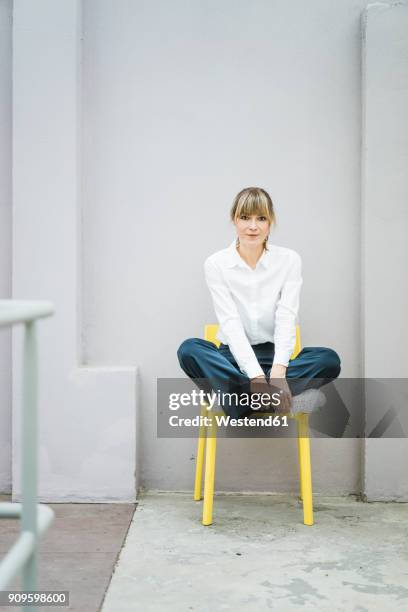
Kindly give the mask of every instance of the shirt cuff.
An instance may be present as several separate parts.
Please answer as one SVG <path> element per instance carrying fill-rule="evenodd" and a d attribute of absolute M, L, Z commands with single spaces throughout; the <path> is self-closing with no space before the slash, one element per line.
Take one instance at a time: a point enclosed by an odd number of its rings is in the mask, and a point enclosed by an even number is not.
<path fill-rule="evenodd" d="M 260 365 L 256 363 L 254 364 L 249 364 L 241 369 L 246 375 L 249 379 L 256 378 L 254 377 L 261 376 L 265 376 L 265 374 L 263 370 L 260 366 Z"/>
<path fill-rule="evenodd" d="M 290 357 L 293 351 L 288 355 L 288 352 L 283 350 L 278 350 L 274 355 L 273 363 L 272 365 L 278 364 L 283 365 L 287 367 L 290 359 Z"/>

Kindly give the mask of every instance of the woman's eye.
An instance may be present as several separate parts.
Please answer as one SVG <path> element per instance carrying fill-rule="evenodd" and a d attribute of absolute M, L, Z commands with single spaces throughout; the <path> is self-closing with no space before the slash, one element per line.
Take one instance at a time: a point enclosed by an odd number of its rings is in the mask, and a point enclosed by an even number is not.
<path fill-rule="evenodd" d="M 258 219 L 261 221 L 266 221 L 266 217 L 264 216 L 260 216 Z"/>
<path fill-rule="evenodd" d="M 248 217 L 246 215 L 242 215 L 241 214 L 240 219 L 245 220 L 247 220 Z"/>

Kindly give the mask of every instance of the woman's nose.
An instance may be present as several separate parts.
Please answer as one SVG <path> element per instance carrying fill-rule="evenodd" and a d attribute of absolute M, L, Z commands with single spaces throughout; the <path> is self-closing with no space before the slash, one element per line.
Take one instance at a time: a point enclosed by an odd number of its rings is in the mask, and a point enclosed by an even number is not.
<path fill-rule="evenodd" d="M 250 223 L 250 228 L 253 229 L 257 229 L 256 219 L 255 218 L 251 218 Z"/>

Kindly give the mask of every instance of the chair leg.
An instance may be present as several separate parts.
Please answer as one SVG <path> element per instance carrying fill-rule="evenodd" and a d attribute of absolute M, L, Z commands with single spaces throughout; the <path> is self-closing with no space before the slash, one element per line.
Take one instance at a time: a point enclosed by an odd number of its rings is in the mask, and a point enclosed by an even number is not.
<path fill-rule="evenodd" d="M 313 508 L 312 485 L 311 469 L 310 446 L 308 423 L 308 413 L 301 413 L 299 416 L 299 421 L 300 429 L 299 436 L 300 454 L 301 458 L 300 462 L 301 466 L 301 481 L 303 502 L 304 522 L 305 525 L 313 525 Z"/>
<path fill-rule="evenodd" d="M 297 431 L 297 442 L 298 450 L 299 472 L 299 494 L 300 500 L 303 500 L 302 476 L 302 459 L 300 443 L 300 422 L 299 415 L 296 415 Z"/>
<path fill-rule="evenodd" d="M 198 501 L 202 499 L 202 481 L 206 441 L 207 429 L 205 425 L 200 425 L 199 430 L 199 436 L 197 445 L 196 468 L 195 475 L 194 496 L 194 500 Z M 207 408 L 206 404 L 202 404 L 200 414 L 203 418 L 203 416 L 207 416 Z"/>
<path fill-rule="evenodd" d="M 217 427 L 215 417 L 209 412 L 208 412 L 211 422 L 207 430 L 206 454 L 205 471 L 204 494 L 203 511 L 202 524 L 207 526 L 212 524 L 213 500 L 214 492 L 215 471 L 216 451 L 216 441 Z"/>

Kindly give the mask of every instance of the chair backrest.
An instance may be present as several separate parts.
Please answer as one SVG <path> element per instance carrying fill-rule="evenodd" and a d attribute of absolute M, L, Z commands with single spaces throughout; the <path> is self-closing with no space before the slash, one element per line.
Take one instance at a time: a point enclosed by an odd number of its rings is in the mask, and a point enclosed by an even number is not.
<path fill-rule="evenodd" d="M 220 344 L 219 340 L 217 340 L 216 336 L 218 329 L 218 324 L 206 324 L 204 330 L 204 339 L 211 342 L 215 344 L 218 348 Z M 300 353 L 301 349 L 300 326 L 296 324 L 296 340 L 294 350 L 289 360 L 294 360 L 299 353 Z"/>

